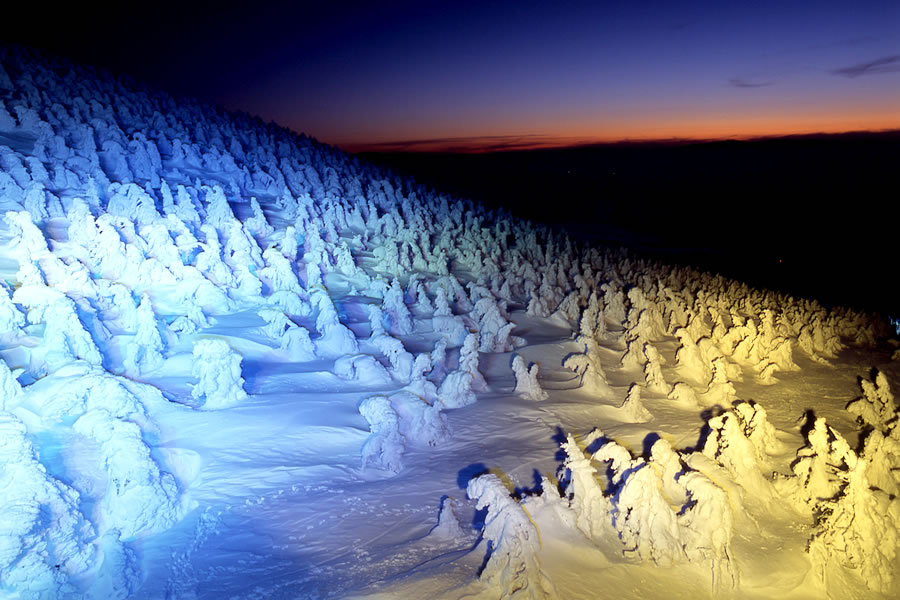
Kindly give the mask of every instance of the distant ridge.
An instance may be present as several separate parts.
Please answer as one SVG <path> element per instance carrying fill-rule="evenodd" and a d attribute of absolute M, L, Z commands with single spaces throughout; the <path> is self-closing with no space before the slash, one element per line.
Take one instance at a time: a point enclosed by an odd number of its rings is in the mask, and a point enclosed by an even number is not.
<path fill-rule="evenodd" d="M 578 138 L 538 135 L 480 136 L 389 141 L 389 142 L 337 144 L 343 149 L 354 154 L 412 153 L 461 154 L 571 150 L 590 148 L 643 147 L 661 147 L 739 142 L 749 142 L 789 140 L 828 141 L 856 141 L 886 139 L 893 140 L 900 139 L 900 128 L 878 130 L 856 130 L 841 132 L 816 132 L 780 135 L 748 136 L 734 136 L 703 138 L 680 137 L 648 139 L 624 139 L 608 141 L 586 141 Z"/>

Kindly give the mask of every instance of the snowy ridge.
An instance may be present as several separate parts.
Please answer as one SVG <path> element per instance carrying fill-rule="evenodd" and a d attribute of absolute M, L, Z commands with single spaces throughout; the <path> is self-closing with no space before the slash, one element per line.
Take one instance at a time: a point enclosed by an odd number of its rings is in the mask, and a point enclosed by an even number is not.
<path fill-rule="evenodd" d="M 858 450 L 820 416 L 804 435 L 792 424 L 810 407 L 772 400 L 800 372 L 838 379 L 846 352 L 872 357 L 890 329 L 870 315 L 747 286 L 717 275 L 631 258 L 625 251 L 583 247 L 564 235 L 420 186 L 287 130 L 18 48 L 0 50 L 0 363 L 0 505 L 13 511 L 0 517 L 0 592 L 15 598 L 147 597 L 334 597 L 381 592 L 413 598 L 400 575 L 435 586 L 435 595 L 525 598 L 578 597 L 548 547 L 589 548 L 602 567 L 697 565 L 712 594 L 764 593 L 744 539 L 767 540 L 776 535 L 759 511 L 773 510 L 777 526 L 801 528 L 811 595 L 897 591 L 899 428 L 889 379 L 896 376 L 891 364 L 861 385 L 863 396 L 848 406 L 846 422 L 859 417 Z M 475 532 L 457 522 L 447 481 L 428 470 L 466 471 L 458 462 L 507 439 L 540 468 L 534 489 L 478 468 L 457 485 L 486 516 Z M 321 505 L 358 499 L 351 509 L 319 518 Z M 438 533 L 424 533 L 435 524 L 424 503 L 443 505 Z M 399 514 L 399 524 L 362 534 Z"/>

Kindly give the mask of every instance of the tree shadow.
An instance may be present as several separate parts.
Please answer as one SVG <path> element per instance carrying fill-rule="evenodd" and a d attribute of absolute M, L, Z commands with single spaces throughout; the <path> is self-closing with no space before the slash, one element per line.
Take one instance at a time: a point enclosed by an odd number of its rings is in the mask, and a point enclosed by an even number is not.
<path fill-rule="evenodd" d="M 457 482 L 459 489 L 465 490 L 470 480 L 471 480 L 481 475 L 488 474 L 490 471 L 489 467 L 483 463 L 473 463 L 465 467 L 458 472 Z"/>
<path fill-rule="evenodd" d="M 810 434 L 815 427 L 815 423 L 817 419 L 814 409 L 810 408 L 804 412 L 803 417 L 804 420 L 800 428 L 800 432 L 804 440 L 808 443 Z"/>
<path fill-rule="evenodd" d="M 532 472 L 532 480 L 533 484 L 531 487 L 525 486 L 516 486 L 513 492 L 513 496 L 519 501 L 528 496 L 538 496 L 542 495 L 543 491 L 542 481 L 543 477 L 538 469 L 534 468 Z"/>
<path fill-rule="evenodd" d="M 567 434 L 560 425 L 557 425 L 554 432 L 550 440 L 556 443 L 557 447 L 554 457 L 556 461 L 562 464 L 566 458 L 566 453 L 560 446 L 567 441 Z"/>
<path fill-rule="evenodd" d="M 586 446 L 585 450 L 592 455 L 596 452 L 602 447 L 613 440 L 609 437 L 604 434 L 599 437 Z"/>
<path fill-rule="evenodd" d="M 654 432 L 649 432 L 645 437 L 642 443 L 643 453 L 642 455 L 645 460 L 650 461 L 651 457 L 651 451 L 654 444 L 662 438 L 658 433 Z"/>
<path fill-rule="evenodd" d="M 712 430 L 709 424 L 709 420 L 715 417 L 722 415 L 727 410 L 719 404 L 704 410 L 700 413 L 700 417 L 704 424 L 700 430 L 697 443 L 693 446 L 688 446 L 680 450 L 685 453 L 701 452 L 705 445 Z"/>

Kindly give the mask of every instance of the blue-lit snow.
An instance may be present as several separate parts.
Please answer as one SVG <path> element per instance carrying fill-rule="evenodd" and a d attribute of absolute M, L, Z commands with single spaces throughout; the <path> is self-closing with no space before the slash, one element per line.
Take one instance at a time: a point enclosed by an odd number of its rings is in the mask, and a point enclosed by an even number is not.
<path fill-rule="evenodd" d="M 620 251 L 585 248 L 557 233 L 425 188 L 287 130 L 19 49 L 1 49 L 0 62 L 0 244 L 0 595 L 11 598 L 598 598 L 695 598 L 705 593 L 741 597 L 890 597 L 897 593 L 899 427 L 890 385 L 899 375 L 886 324 L 868 315 L 751 288 L 717 276 L 637 260 Z"/>

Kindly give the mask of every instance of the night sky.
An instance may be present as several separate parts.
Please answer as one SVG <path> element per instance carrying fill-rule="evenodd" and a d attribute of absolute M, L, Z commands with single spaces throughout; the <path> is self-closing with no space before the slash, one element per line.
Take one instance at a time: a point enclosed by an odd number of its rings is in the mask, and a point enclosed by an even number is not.
<path fill-rule="evenodd" d="M 627 139 L 714 138 L 900 128 L 900 2 L 859 0 L 852 2 L 574 2 L 486 1 L 418 2 L 162 2 L 101 6 L 73 3 L 52 10 L 37 2 L 4 7 L 3 40 L 39 46 L 87 62 L 126 72 L 170 90 L 249 112 L 346 149 L 508 149 Z"/>

